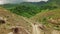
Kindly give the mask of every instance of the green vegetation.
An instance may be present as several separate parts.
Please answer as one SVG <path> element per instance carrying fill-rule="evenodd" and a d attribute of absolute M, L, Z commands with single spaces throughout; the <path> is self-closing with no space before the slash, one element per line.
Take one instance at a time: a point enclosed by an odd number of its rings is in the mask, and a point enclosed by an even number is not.
<path fill-rule="evenodd" d="M 6 9 L 9 9 L 14 7 L 18 5 L 19 4 L 2 4 L 4 5 L 0 5 L 0 7 L 2 7 Z"/>
<path fill-rule="evenodd" d="M 38 13 L 41 12 L 39 8 L 37 6 L 31 5 L 21 5 L 17 6 L 11 9 L 9 9 L 10 11 L 17 14 L 22 16 L 26 17 L 30 18 L 29 17 L 33 16 Z"/>
<path fill-rule="evenodd" d="M 41 10 L 48 10 L 46 9 L 51 10 L 58 8 L 60 7 L 55 3 L 58 3 L 53 0 L 52 2 L 52 0 L 49 2 L 38 2 L 38 4 L 36 3 L 30 3 L 28 2 L 24 3 L 26 2 L 19 4 L 9 4 L 1 5 L 2 7 L 7 9 L 11 11 L 12 12 L 25 17 L 29 18 L 41 12 L 43 11 Z M 54 1 L 54 2 L 53 3 L 53 1 Z M 42 4 L 41 5 L 41 3 L 42 3 Z"/>
<path fill-rule="evenodd" d="M 59 8 L 59 4 L 57 4 L 59 2 L 56 0 L 55 2 L 54 0 L 50 0 L 50 2 L 41 2 L 41 3 L 39 1 L 37 6 L 37 3 L 29 3 L 27 2 L 25 3 L 25 2 L 20 4 L 5 4 L 5 5 L 1 5 L 2 7 L 5 8 L 11 11 L 10 11 L 19 15 L 29 18 L 43 11 L 42 10 L 47 10 L 48 9 L 48 10 L 53 10 L 53 9 L 56 9 Z M 41 3 L 43 3 L 42 5 Z M 53 1 L 54 1 L 54 2 Z M 45 4 L 44 4 L 45 3 Z"/>
<path fill-rule="evenodd" d="M 22 16 L 30 18 L 31 17 L 39 13 L 43 10 L 48 10 L 46 9 L 52 10 L 57 8 L 57 6 L 52 6 L 45 4 L 47 5 L 42 6 L 38 6 L 31 4 L 21 4 L 17 6 L 12 8 L 8 9 L 9 10 L 12 12 Z"/>

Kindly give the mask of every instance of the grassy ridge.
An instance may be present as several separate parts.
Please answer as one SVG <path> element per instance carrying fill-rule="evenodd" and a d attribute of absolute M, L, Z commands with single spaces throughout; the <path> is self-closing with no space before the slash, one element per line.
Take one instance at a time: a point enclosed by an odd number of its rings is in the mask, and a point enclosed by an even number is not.
<path fill-rule="evenodd" d="M 51 28 L 56 30 L 60 30 L 60 9 L 55 9 L 53 10 L 46 10 L 45 12 L 41 12 L 41 13 L 33 17 L 32 20 L 39 22 L 44 25 L 46 25 L 47 28 Z"/>

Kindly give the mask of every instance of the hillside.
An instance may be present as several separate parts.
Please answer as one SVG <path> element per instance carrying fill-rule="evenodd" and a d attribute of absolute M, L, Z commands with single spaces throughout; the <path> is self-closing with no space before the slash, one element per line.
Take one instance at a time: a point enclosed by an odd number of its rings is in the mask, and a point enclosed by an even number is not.
<path fill-rule="evenodd" d="M 31 18 L 30 17 L 31 21 L 33 21 L 38 22 L 44 25 L 46 25 L 46 27 L 50 29 L 54 29 L 60 31 L 60 9 L 57 9 L 53 10 L 49 10 L 51 11 L 47 10 L 44 12 L 42 12 L 38 14 Z"/>
<path fill-rule="evenodd" d="M 8 34 L 12 33 L 17 34 L 60 34 L 60 0 L 50 0 L 47 2 L 42 1 L 40 2 L 26 2 L 15 4 L 6 4 L 0 5 L 0 34 Z"/>
<path fill-rule="evenodd" d="M 17 6 L 10 8 L 8 10 L 19 15 L 29 18 L 33 16 L 34 16 L 39 13 L 43 10 L 48 10 L 46 9 L 50 10 L 53 10 L 59 7 L 55 6 L 51 6 L 47 4 L 43 6 L 39 6 L 41 7 L 31 4 L 27 3 L 29 4 L 25 3 L 27 4 L 21 4 Z"/>
<path fill-rule="evenodd" d="M 58 2 L 59 4 L 59 0 L 58 1 L 56 0 L 57 1 L 51 0 L 47 1 L 49 2 L 40 1 L 42 2 L 25 2 L 17 4 L 8 4 L 0 5 L 2 7 L 18 15 L 22 15 L 21 16 L 29 18 L 36 15 L 37 14 L 43 11 L 44 10 L 48 10 L 46 9 L 51 10 L 53 10 L 59 8 L 60 8 Z"/>
<path fill-rule="evenodd" d="M 27 31 L 31 32 L 31 25 L 20 16 L 18 16 L 18 15 L 14 14 L 6 10 L 6 9 L 0 8 L 0 34 L 7 34 L 12 31 L 10 28 L 14 26 L 20 26 L 24 28 L 23 30 L 21 30 L 22 33 L 26 34 L 26 32 L 25 31 L 23 31 L 25 28 Z M 2 22 L 1 20 L 3 20 Z M 23 31 L 23 32 L 22 31 Z"/>

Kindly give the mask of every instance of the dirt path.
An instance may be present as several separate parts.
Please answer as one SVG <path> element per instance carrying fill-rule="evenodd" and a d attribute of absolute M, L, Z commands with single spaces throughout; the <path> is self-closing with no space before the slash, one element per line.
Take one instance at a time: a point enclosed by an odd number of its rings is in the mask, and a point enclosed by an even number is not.
<path fill-rule="evenodd" d="M 34 24 L 30 21 L 27 19 L 23 17 L 22 17 L 24 20 L 31 24 L 32 28 L 32 32 L 33 30 L 32 34 L 41 34 L 41 32 L 38 27 L 39 25 L 38 24 Z"/>
<path fill-rule="evenodd" d="M 33 34 L 40 34 L 40 30 L 38 29 L 38 25 L 34 25 L 31 27 L 33 27 L 32 31 L 33 29 Z"/>

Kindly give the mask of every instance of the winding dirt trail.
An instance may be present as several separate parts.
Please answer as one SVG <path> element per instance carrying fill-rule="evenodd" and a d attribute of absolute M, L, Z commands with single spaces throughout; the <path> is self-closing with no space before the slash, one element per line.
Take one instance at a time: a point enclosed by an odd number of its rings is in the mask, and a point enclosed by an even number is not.
<path fill-rule="evenodd" d="M 31 30 L 33 30 L 33 34 L 40 34 L 40 30 L 38 29 L 38 25 L 33 25 L 33 29 Z"/>
<path fill-rule="evenodd" d="M 41 32 L 38 27 L 40 25 L 36 24 L 35 24 L 30 21 L 26 18 L 22 17 L 24 20 L 31 24 L 32 28 L 32 32 L 33 30 L 32 34 L 41 34 Z"/>

